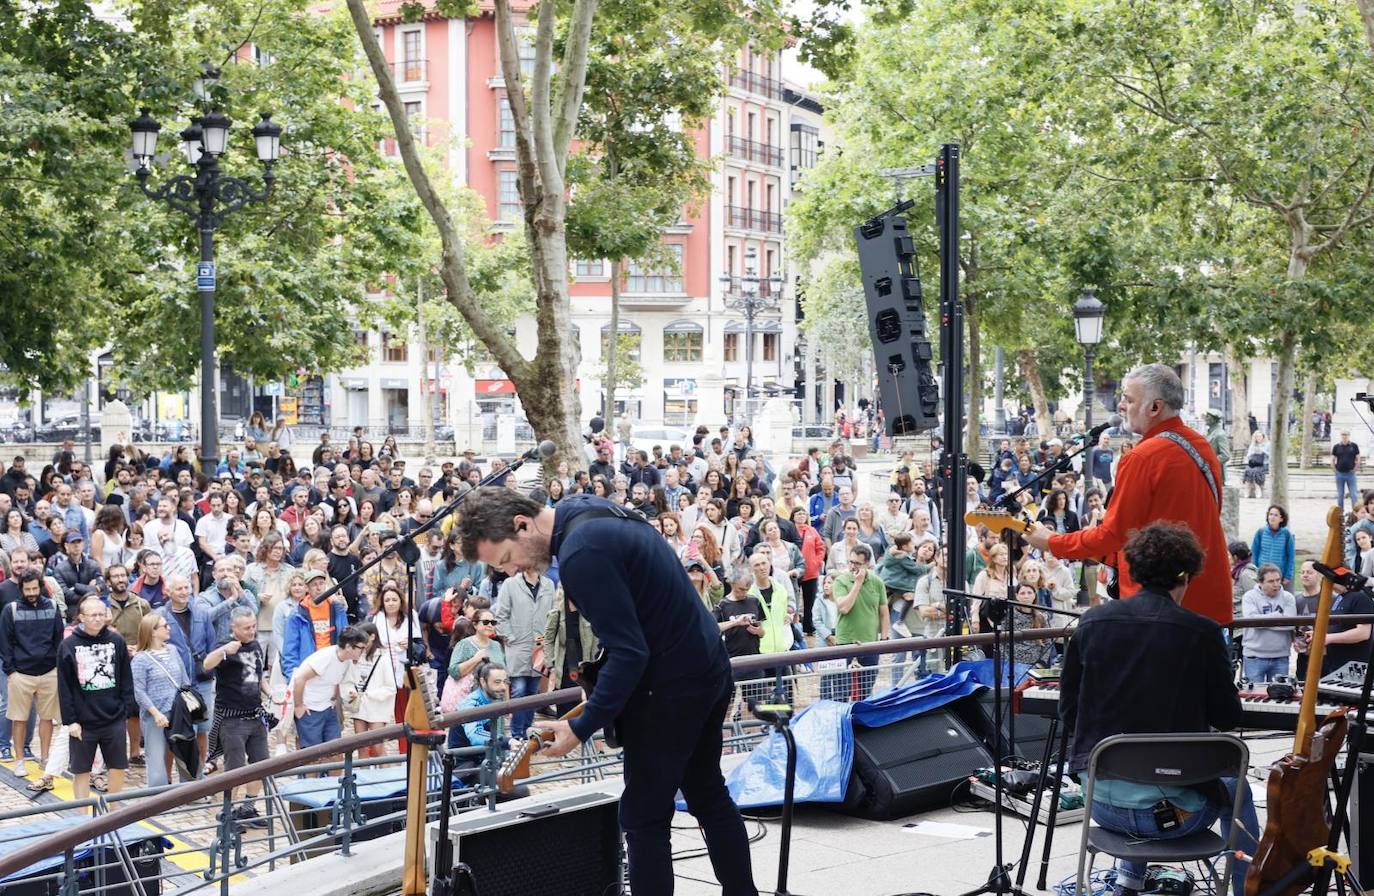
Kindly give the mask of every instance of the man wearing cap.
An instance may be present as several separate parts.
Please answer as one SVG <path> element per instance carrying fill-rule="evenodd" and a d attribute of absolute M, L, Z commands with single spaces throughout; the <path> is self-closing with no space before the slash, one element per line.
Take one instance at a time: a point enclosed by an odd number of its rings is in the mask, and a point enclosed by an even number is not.
<path fill-rule="evenodd" d="M 328 586 L 328 575 L 318 570 L 310 570 L 305 575 L 308 592 L 288 619 L 282 649 L 283 676 L 288 680 L 303 661 L 317 650 L 337 644 L 339 635 L 348 624 L 346 602 L 341 592 L 328 601 L 317 602 L 318 597 Z"/>
<path fill-rule="evenodd" d="M 84 554 L 85 541 L 80 532 L 68 529 L 64 539 L 64 553 L 57 556 L 53 564 L 52 573 L 62 590 L 66 606 L 66 614 L 68 622 L 76 620 L 80 603 L 86 596 L 99 596 L 103 585 L 98 564 Z"/>

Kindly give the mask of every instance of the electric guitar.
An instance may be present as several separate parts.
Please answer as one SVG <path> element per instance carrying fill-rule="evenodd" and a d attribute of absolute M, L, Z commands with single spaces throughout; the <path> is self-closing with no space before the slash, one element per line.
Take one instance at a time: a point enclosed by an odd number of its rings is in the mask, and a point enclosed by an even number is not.
<path fill-rule="evenodd" d="M 1322 577 L 1317 614 L 1312 634 L 1306 678 L 1293 751 L 1272 765 L 1267 788 L 1267 815 L 1265 828 L 1245 883 L 1246 896 L 1259 896 L 1306 859 L 1309 850 L 1326 845 L 1331 831 L 1326 816 L 1326 789 L 1331 770 L 1344 742 L 1347 726 L 1345 707 L 1329 714 L 1318 727 L 1316 709 L 1332 600 L 1332 582 Z M 1343 564 L 1343 511 L 1334 506 L 1327 513 L 1328 534 L 1321 562 L 1334 568 Z M 1305 879 L 1281 891 L 1281 896 L 1295 896 L 1311 883 Z"/>
<path fill-rule="evenodd" d="M 546 744 L 552 742 L 554 735 L 548 730 L 532 728 L 520 746 L 512 750 L 503 762 L 497 774 L 497 789 L 503 793 L 509 793 L 518 781 L 529 777 L 532 757 Z M 588 698 L 594 689 L 598 675 L 608 658 L 606 650 L 602 647 L 591 660 L 581 662 L 573 676 Z M 614 722 L 603 729 L 603 736 L 608 746 L 614 749 L 620 746 L 618 734 Z M 559 721 L 568 721 L 582 714 L 587 703 L 586 698 L 561 717 Z"/>
<path fill-rule="evenodd" d="M 991 531 L 1000 533 L 1009 530 L 1018 535 L 1023 535 L 1031 530 L 1034 524 L 1021 516 L 1012 514 L 1004 510 L 969 510 L 964 515 L 964 521 L 971 526 L 985 526 Z"/>

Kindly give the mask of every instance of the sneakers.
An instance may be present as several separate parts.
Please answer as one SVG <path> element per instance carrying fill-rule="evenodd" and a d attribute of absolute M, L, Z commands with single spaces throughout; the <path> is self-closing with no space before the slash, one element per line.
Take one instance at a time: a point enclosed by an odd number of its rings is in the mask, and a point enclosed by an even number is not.
<path fill-rule="evenodd" d="M 23 758 L 25 759 L 32 760 L 37 758 L 33 753 L 30 747 L 26 746 L 23 751 Z"/>
<path fill-rule="evenodd" d="M 26 758 L 30 757 L 19 758 L 14 767 L 13 772 L 17 777 L 24 778 L 27 776 Z"/>
<path fill-rule="evenodd" d="M 13 761 L 14 757 L 13 752 L 11 747 L 0 748 L 0 761 Z"/>
<path fill-rule="evenodd" d="M 260 816 L 255 807 L 247 802 L 236 806 L 231 812 L 231 817 L 243 826 L 261 828 L 266 826 L 266 820 Z"/>

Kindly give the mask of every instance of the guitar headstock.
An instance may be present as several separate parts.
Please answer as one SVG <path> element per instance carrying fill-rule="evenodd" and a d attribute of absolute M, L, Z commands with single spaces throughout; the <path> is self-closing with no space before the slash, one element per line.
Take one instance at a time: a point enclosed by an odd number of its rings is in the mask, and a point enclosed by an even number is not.
<path fill-rule="evenodd" d="M 554 740 L 554 734 L 548 730 L 536 729 L 531 731 L 519 747 L 511 751 L 502 763 L 497 773 L 496 782 L 498 791 L 502 793 L 510 793 L 514 788 L 517 781 L 530 777 L 530 766 L 533 755 L 547 742 Z"/>
<path fill-rule="evenodd" d="M 1328 529 L 1327 538 L 1322 554 L 1322 562 L 1329 567 L 1335 568 L 1344 564 L 1345 528 L 1345 515 L 1341 506 L 1334 506 L 1328 509 L 1327 518 L 1327 525 Z"/>
<path fill-rule="evenodd" d="M 983 525 L 992 531 L 999 532 L 1010 530 L 1018 534 L 1023 534 L 1031 530 L 1033 524 L 1021 517 L 1002 510 L 970 510 L 965 513 L 964 518 L 966 524 L 973 526 Z"/>
<path fill-rule="evenodd" d="M 418 730 L 436 730 L 441 728 L 439 702 L 432 679 L 418 666 L 409 666 L 406 671 L 407 686 L 411 693 L 405 712 L 405 723 Z"/>

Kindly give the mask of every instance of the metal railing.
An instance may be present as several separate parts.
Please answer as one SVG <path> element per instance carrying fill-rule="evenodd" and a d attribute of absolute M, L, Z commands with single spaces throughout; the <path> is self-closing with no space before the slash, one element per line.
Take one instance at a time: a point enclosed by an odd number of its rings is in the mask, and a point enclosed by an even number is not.
<path fill-rule="evenodd" d="M 733 227 L 743 228 L 773 233 L 783 233 L 783 220 L 781 214 L 749 208 L 731 205 L 726 205 L 727 225 Z"/>
<path fill-rule="evenodd" d="M 731 85 L 747 91 L 777 100 L 781 100 L 783 96 L 783 85 L 781 81 L 750 71 L 745 70 L 734 72 L 731 77 Z"/>
<path fill-rule="evenodd" d="M 782 166 L 784 162 L 784 155 L 781 147 L 731 135 L 727 135 L 727 152 L 730 156 L 747 161 L 778 167 Z"/>
<path fill-rule="evenodd" d="M 404 789 L 371 799 L 360 796 L 360 789 L 376 783 L 389 767 L 404 785 L 404 755 L 360 759 L 358 751 L 401 737 L 403 726 L 392 725 L 277 756 L 197 781 L 0 812 L 0 823 L 89 809 L 96 817 L 54 832 L 30 837 L 31 842 L 0 857 L 0 881 L 42 861 L 50 870 L 22 878 L 23 882 L 48 882 L 63 896 L 118 890 L 138 896 L 151 896 L 145 882 L 187 893 L 215 886 L 226 896 L 232 879 L 326 853 L 350 855 L 355 843 L 404 829 Z M 747 717 L 748 698 L 778 694 L 798 708 L 822 699 L 846 702 L 865 698 L 912 681 L 927 669 L 938 672 L 945 649 L 986 649 L 995 639 L 991 633 L 934 638 L 916 638 L 789 651 L 734 659 L 737 697 L 725 722 L 725 750 L 746 751 L 768 733 L 763 725 Z M 428 773 L 427 818 L 496 804 L 495 773 L 502 757 L 499 737 L 486 746 L 432 751 Z M 576 759 L 534 760 L 529 786 L 571 780 L 587 782 L 618 772 L 620 754 L 601 750 L 594 741 Z M 439 720 L 443 727 L 580 700 L 582 691 L 570 688 L 446 714 Z M 261 781 L 263 811 L 252 827 L 235 815 L 234 789 Z M 465 777 L 447 808 L 439 803 L 445 753 L 477 765 L 463 769 Z M 1017 630 L 1013 639 L 1049 642 L 1070 636 L 1070 627 Z M 1237 620 L 1230 628 L 1311 625 L 1312 617 Z M 889 662 L 862 668 L 849 664 L 858 657 L 892 655 Z M 323 804 L 303 799 L 322 790 L 333 796 Z M 1374 616 L 1348 616 L 1341 621 L 1374 622 Z M 0 827 L 0 838 L 14 842 L 15 835 Z M 1 891 L 20 882 L 0 884 Z"/>

